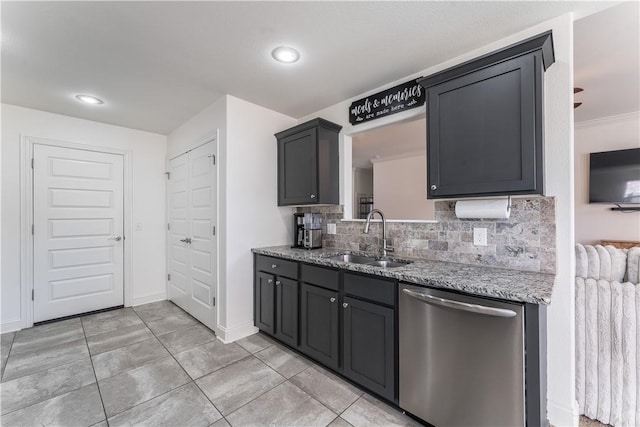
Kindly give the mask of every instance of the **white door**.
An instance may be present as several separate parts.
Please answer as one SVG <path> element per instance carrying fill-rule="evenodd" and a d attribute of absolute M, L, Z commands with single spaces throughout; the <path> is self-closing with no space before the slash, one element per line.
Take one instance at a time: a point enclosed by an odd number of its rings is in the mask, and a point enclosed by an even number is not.
<path fill-rule="evenodd" d="M 215 142 L 210 142 L 171 160 L 169 166 L 169 233 L 169 298 L 210 328 L 215 330 L 216 322 L 216 307 L 215 303 L 217 267 L 216 220 L 217 188 L 214 160 Z"/>
<path fill-rule="evenodd" d="M 34 322 L 47 320 L 115 306 L 123 305 L 123 156 L 121 155 L 35 144 L 33 149 L 34 277 Z"/>

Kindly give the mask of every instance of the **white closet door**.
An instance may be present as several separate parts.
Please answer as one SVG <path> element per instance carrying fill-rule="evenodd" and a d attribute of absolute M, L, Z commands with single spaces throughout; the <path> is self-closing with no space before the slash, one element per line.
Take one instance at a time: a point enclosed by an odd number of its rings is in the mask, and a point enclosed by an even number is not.
<path fill-rule="evenodd" d="M 170 224 L 169 237 L 170 244 L 169 249 L 170 299 L 183 308 L 204 324 L 214 330 L 216 325 L 216 306 L 217 250 L 216 237 L 217 187 L 214 160 L 215 143 L 210 142 L 170 161 L 169 198 L 169 220 Z"/>
<path fill-rule="evenodd" d="M 216 318 L 214 299 L 216 295 L 216 262 L 217 258 L 216 249 L 215 222 L 216 208 L 216 179 L 215 168 L 213 164 L 214 143 L 208 143 L 189 152 L 189 197 L 190 235 L 189 253 L 191 266 L 190 275 L 190 313 L 199 320 L 211 328 L 215 330 Z"/>
<path fill-rule="evenodd" d="M 47 320 L 115 306 L 123 305 L 123 156 L 105 153 L 35 144 L 34 149 L 33 195 L 34 223 L 34 322 Z"/>
<path fill-rule="evenodd" d="M 168 242 L 168 270 L 170 275 L 169 286 L 169 299 L 188 311 L 189 295 L 189 263 L 187 238 L 190 232 L 188 212 L 188 155 L 184 154 L 169 161 L 168 200 L 168 218 L 170 226 Z"/>

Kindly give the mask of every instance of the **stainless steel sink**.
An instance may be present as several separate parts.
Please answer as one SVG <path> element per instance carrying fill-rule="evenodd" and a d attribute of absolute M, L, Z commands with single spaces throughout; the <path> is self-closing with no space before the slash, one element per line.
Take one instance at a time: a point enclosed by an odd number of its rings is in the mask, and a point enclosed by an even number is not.
<path fill-rule="evenodd" d="M 368 265 L 375 266 L 385 268 L 394 268 L 404 266 L 410 263 L 408 262 L 400 262 L 389 260 L 376 260 L 365 264 Z"/>
<path fill-rule="evenodd" d="M 350 254 L 340 254 L 327 257 L 327 259 L 348 263 L 366 265 L 384 268 L 394 268 L 404 266 L 410 263 L 405 261 L 396 261 L 384 259 L 377 259 L 374 257 L 360 255 Z"/>
<path fill-rule="evenodd" d="M 341 255 L 336 255 L 328 257 L 328 259 L 349 263 L 362 264 L 367 264 L 376 261 L 376 258 L 372 257 L 358 255 L 350 254 L 339 254 Z"/>

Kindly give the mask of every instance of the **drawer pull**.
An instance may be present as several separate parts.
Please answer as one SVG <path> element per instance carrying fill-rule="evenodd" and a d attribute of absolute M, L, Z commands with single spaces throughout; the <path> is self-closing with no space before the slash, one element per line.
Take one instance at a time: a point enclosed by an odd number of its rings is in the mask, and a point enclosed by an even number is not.
<path fill-rule="evenodd" d="M 336 298 L 335 297 L 331 297 L 330 300 L 331 304 L 332 303 L 336 301 Z"/>
<path fill-rule="evenodd" d="M 343 308 L 346 308 L 344 309 L 348 308 L 349 304 L 348 303 L 344 303 L 342 304 Z"/>
<path fill-rule="evenodd" d="M 277 268 L 277 264 L 272 264 L 271 267 L 273 269 Z"/>

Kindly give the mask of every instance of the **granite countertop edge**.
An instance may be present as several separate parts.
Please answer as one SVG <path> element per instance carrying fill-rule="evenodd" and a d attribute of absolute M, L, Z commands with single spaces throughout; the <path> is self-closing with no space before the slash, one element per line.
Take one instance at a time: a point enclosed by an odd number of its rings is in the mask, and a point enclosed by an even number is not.
<path fill-rule="evenodd" d="M 437 288 L 454 290 L 474 295 L 540 305 L 550 305 L 555 279 L 553 274 L 504 269 L 502 268 L 417 259 L 404 257 L 400 258 L 390 257 L 392 259 L 411 261 L 408 265 L 395 268 L 383 268 L 361 264 L 355 264 L 329 259 L 332 255 L 349 253 L 356 254 L 367 254 L 356 251 L 324 248 L 311 250 L 295 248 L 288 246 L 274 246 L 251 249 L 253 253 L 319 265 L 395 279 L 409 283 Z"/>

